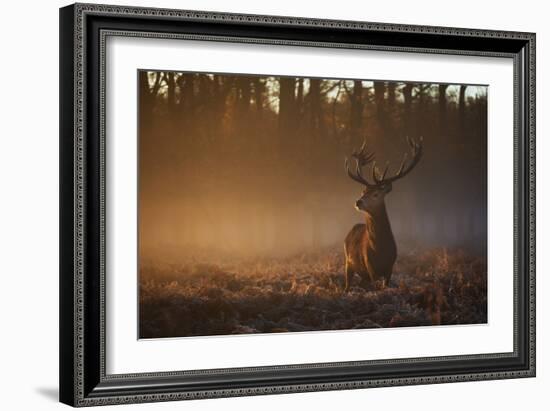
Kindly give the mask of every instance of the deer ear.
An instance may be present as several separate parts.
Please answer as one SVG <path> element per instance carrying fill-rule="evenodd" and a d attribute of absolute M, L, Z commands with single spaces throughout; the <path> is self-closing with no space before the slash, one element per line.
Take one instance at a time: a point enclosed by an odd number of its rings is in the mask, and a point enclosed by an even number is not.
<path fill-rule="evenodd" d="M 385 184 L 383 188 L 383 192 L 386 194 L 392 191 L 392 184 L 390 183 L 386 183 L 388 184 Z"/>

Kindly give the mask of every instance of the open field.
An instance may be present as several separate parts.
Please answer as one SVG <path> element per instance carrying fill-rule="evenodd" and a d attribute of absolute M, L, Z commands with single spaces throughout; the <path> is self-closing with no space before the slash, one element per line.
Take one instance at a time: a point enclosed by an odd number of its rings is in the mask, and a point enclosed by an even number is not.
<path fill-rule="evenodd" d="M 163 265 L 143 264 L 140 274 L 140 338 L 174 337 L 258 333 L 356 329 L 366 328 L 487 323 L 487 265 L 485 259 L 471 255 L 460 249 L 435 249 L 401 254 L 396 264 L 390 285 L 383 289 L 376 283 L 366 290 L 354 285 L 349 292 L 343 293 L 343 254 L 341 249 L 328 249 L 322 251 L 275 259 L 245 259 L 239 260 L 219 257 L 215 264 L 205 264 L 200 261 L 212 261 L 212 256 L 196 254 L 177 264 Z"/>

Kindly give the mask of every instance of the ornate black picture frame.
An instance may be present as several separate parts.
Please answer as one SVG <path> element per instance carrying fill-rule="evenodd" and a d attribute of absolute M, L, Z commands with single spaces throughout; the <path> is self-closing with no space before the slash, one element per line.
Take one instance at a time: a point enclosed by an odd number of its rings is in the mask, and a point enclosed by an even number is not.
<path fill-rule="evenodd" d="M 326 20 L 83 4 L 74 4 L 60 10 L 60 364 L 60 401 L 75 406 L 83 406 L 314 391 L 528 377 L 535 377 L 535 34 L 529 33 Z M 174 370 L 169 372 L 108 375 L 105 370 L 105 229 L 105 106 L 105 40 L 107 36 L 130 36 L 177 39 L 182 38 L 231 42 L 363 49 L 510 58 L 514 62 L 514 222 L 514 280 L 514 352 L 393 360 L 377 360 L 345 362 L 206 370 Z"/>

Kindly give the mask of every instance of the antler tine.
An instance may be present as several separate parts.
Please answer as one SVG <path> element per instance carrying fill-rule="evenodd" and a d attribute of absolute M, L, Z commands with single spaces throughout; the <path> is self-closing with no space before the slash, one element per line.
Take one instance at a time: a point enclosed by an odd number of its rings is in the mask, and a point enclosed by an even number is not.
<path fill-rule="evenodd" d="M 366 151 L 366 140 L 365 140 L 359 150 L 355 150 L 352 154 L 353 157 L 363 166 L 367 164 L 374 159 L 374 153 L 370 153 Z"/>
<path fill-rule="evenodd" d="M 376 162 L 373 162 L 372 169 L 372 177 L 376 185 L 380 183 L 377 177 L 377 169 Z"/>
<path fill-rule="evenodd" d="M 400 175 L 402 172 L 405 166 L 407 159 L 407 153 L 405 153 L 399 169 L 396 174 L 396 175 Z"/>
<path fill-rule="evenodd" d="M 364 149 L 365 151 L 366 147 L 367 142 L 365 138 L 364 141 L 358 152 L 364 154 Z"/>
<path fill-rule="evenodd" d="M 345 166 L 347 174 L 351 178 L 355 181 L 369 187 L 374 186 L 362 175 L 362 167 L 368 164 L 373 161 L 375 154 L 367 152 L 367 144 L 366 139 L 358 150 L 353 151 L 352 156 L 356 160 L 355 170 L 355 174 L 350 170 L 350 166 L 348 158 L 345 159 Z"/>
<path fill-rule="evenodd" d="M 375 156 L 375 154 L 373 153 L 369 153 L 365 158 L 365 163 L 364 165 L 374 160 Z"/>
<path fill-rule="evenodd" d="M 423 136 L 420 136 L 419 141 L 419 143 L 416 143 L 417 152 L 419 150 L 421 150 L 423 142 Z"/>
<path fill-rule="evenodd" d="M 354 176 L 349 167 L 349 160 L 346 156 L 345 161 L 345 169 L 349 177 L 355 179 Z"/>
<path fill-rule="evenodd" d="M 382 174 L 382 176 L 381 180 L 383 181 L 385 178 L 389 168 L 389 163 L 387 160 L 386 165 L 384 171 Z"/>
<path fill-rule="evenodd" d="M 391 177 L 386 178 L 389 168 L 389 164 L 387 161 L 382 173 L 374 160 L 375 154 L 367 152 L 366 140 L 360 148 L 352 153 L 352 157 L 356 159 L 355 174 L 350 170 L 349 161 L 346 157 L 345 165 L 348 176 L 354 180 L 368 187 L 373 187 L 382 186 L 403 177 L 411 171 L 418 163 L 422 155 L 423 141 L 421 136 L 418 143 L 413 139 L 406 135 L 406 140 L 410 148 L 412 159 L 409 163 L 407 153 L 404 153 L 403 159 L 397 173 Z M 372 162 L 372 167 L 371 174 L 374 184 L 370 183 L 362 174 L 362 167 Z"/>
<path fill-rule="evenodd" d="M 356 177 L 351 171 L 349 167 L 349 160 L 346 156 L 345 161 L 345 169 L 349 177 L 358 182 L 359 182 Z"/>
<path fill-rule="evenodd" d="M 387 179 L 386 182 L 392 182 L 404 176 L 410 172 L 416 165 L 419 161 L 422 155 L 423 141 L 421 136 L 418 143 L 411 138 L 407 136 L 406 138 L 409 145 L 411 149 L 412 158 L 409 164 L 407 164 L 407 153 L 404 154 L 403 160 L 399 169 L 397 173 L 392 177 Z"/>
<path fill-rule="evenodd" d="M 367 186 L 372 186 L 364 176 L 363 177 L 361 166 L 365 164 L 360 165 L 360 161 L 358 160 L 356 160 L 356 172 L 357 176 L 361 179 L 362 183 Z"/>
<path fill-rule="evenodd" d="M 369 185 L 368 181 L 366 181 L 363 177 L 360 172 L 356 174 L 355 174 L 350 170 L 348 158 L 345 158 L 345 168 L 348 175 L 351 178 L 355 181 L 361 184 L 365 185 Z M 359 163 L 360 162 L 356 159 L 357 168 L 360 170 Z"/>
<path fill-rule="evenodd" d="M 350 169 L 349 164 L 349 160 L 345 158 L 345 165 L 348 176 L 354 180 L 368 187 L 373 187 L 382 186 L 403 177 L 407 174 L 418 164 L 423 152 L 423 139 L 421 136 L 418 143 L 413 139 L 406 135 L 406 140 L 410 148 L 412 161 L 408 162 L 408 154 L 405 152 L 400 166 L 396 174 L 391 177 L 386 178 L 389 167 L 388 161 L 382 173 L 374 160 L 375 155 L 366 151 L 367 146 L 365 141 L 359 150 L 353 152 L 352 155 L 356 161 L 356 166 L 355 175 Z M 371 184 L 362 174 L 362 167 L 370 163 L 372 161 L 372 178 L 375 184 Z"/>
<path fill-rule="evenodd" d="M 378 167 L 375 162 L 373 162 L 372 173 L 372 177 L 376 184 L 378 185 L 382 183 L 383 183 L 389 167 L 389 163 L 387 161 L 383 172 L 381 173 L 379 168 Z"/>

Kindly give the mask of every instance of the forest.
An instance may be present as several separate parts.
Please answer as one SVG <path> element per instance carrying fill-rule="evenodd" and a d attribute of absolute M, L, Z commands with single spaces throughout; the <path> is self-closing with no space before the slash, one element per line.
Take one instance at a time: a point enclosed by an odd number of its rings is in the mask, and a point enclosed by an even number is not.
<path fill-rule="evenodd" d="M 325 79 L 282 76 L 148 71 L 139 71 L 139 214 L 140 334 L 142 338 L 244 333 L 300 331 L 422 325 L 486 323 L 487 171 L 487 86 L 480 85 L 423 83 L 392 80 Z M 363 188 L 346 176 L 343 160 L 364 143 L 394 172 L 407 148 L 406 137 L 423 138 L 424 156 L 414 172 L 397 182 L 385 201 L 398 249 L 398 259 L 389 288 L 365 290 L 355 285 L 349 293 L 343 294 L 343 240 L 352 226 L 364 219 L 353 207 Z"/>

